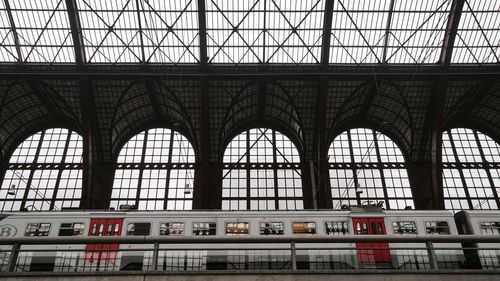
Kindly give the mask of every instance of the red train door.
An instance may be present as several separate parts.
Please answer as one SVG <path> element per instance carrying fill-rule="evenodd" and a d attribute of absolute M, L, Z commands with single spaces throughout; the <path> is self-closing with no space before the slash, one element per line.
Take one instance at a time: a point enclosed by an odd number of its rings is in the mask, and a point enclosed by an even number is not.
<path fill-rule="evenodd" d="M 384 242 L 385 243 L 356 243 L 357 254 L 358 256 L 358 261 L 361 263 L 369 263 L 373 264 L 380 263 L 391 263 L 391 258 L 388 243 Z M 353 226 L 355 235 L 385 235 L 386 233 L 384 218 L 352 218 Z"/>
<path fill-rule="evenodd" d="M 107 264 L 114 264 L 116 260 L 117 252 L 119 248 L 119 244 L 87 244 L 85 248 L 85 264 L 93 264 L 97 266 Z M 107 218 L 105 219 L 93 218 L 91 220 L 89 229 L 88 236 L 117 236 L 121 235 L 122 227 L 123 223 L 123 219 L 112 218 L 112 219 Z"/>

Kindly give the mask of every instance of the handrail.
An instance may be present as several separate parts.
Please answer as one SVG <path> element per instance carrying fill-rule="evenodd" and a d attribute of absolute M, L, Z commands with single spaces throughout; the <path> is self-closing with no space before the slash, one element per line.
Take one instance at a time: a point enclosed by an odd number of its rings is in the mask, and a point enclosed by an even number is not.
<path fill-rule="evenodd" d="M 7 245 L 20 244 L 24 245 L 71 244 L 153 244 L 157 243 L 164 244 L 217 244 L 250 243 L 254 244 L 261 243 L 349 243 L 368 242 L 409 243 L 500 243 L 500 236 L 468 235 L 446 235 L 436 236 L 432 235 L 426 236 L 413 235 L 403 236 L 369 235 L 320 236 L 307 237 L 302 236 L 244 237 L 225 236 L 219 237 L 198 236 L 188 237 L 150 236 L 124 236 L 74 237 L 4 237 L 0 238 L 0 245 Z"/>
<path fill-rule="evenodd" d="M 435 252 L 442 249 L 464 250 L 464 254 L 471 254 L 480 249 L 475 243 L 500 243 L 500 236 L 470 235 L 443 235 L 439 236 L 431 235 L 407 235 L 403 236 L 369 235 L 357 235 L 327 236 L 316 235 L 312 236 L 260 236 L 256 237 L 226 236 L 199 236 L 183 237 L 161 236 L 138 236 L 62 237 L 6 237 L 0 238 L 0 245 L 11 245 L 10 253 L 6 265 L 7 272 L 15 272 L 17 268 L 18 257 L 25 252 L 38 252 L 40 247 L 29 247 L 21 249 L 22 245 L 60 245 L 105 244 L 148 244 L 154 246 L 150 249 L 130 249 L 132 251 L 143 250 L 152 251 L 152 259 L 151 270 L 157 271 L 160 251 L 166 250 L 161 245 L 199 244 L 203 245 L 232 244 L 239 244 L 238 249 L 243 250 L 249 249 L 254 247 L 245 247 L 244 245 L 254 244 L 289 245 L 281 250 L 288 251 L 292 271 L 298 270 L 298 251 L 308 250 L 312 244 L 320 245 L 319 243 L 327 244 L 344 243 L 375 242 L 399 243 L 395 249 L 393 243 L 390 247 L 377 245 L 370 247 L 359 248 L 352 246 L 348 248 L 327 247 L 323 244 L 321 249 L 349 250 L 353 251 L 360 250 L 357 254 L 358 262 L 355 261 L 356 255 L 349 257 L 354 258 L 352 266 L 368 261 L 366 256 L 381 253 L 390 254 L 382 251 L 397 250 L 405 243 L 423 243 L 421 250 L 427 250 L 428 263 L 427 265 L 430 270 L 439 270 L 440 257 Z M 84 252 L 80 249 L 66 249 L 70 252 L 76 251 L 86 254 L 98 255 L 96 267 L 86 268 L 92 270 L 99 271 L 101 253 L 123 251 L 128 251 L 129 249 L 102 249 L 97 248 Z M 444 246 L 436 247 L 439 243 L 466 243 L 471 246 L 449 248 Z M 43 252 L 58 252 L 65 249 L 58 249 L 52 246 L 50 250 L 43 249 Z M 260 245 L 260 250 L 274 251 L 269 247 Z M 471 264 L 481 262 L 473 254 Z M 173 251 L 190 251 L 194 249 L 179 249 L 175 246 Z M 221 250 L 220 246 L 214 249 L 206 246 L 202 249 L 213 250 Z M 411 247 L 402 249 L 414 249 L 415 245 L 408 245 Z M 120 265 L 113 270 L 121 270 Z M 308 244 L 309 248 L 305 248 L 304 244 Z M 495 267 L 496 271 L 500 269 Z"/>

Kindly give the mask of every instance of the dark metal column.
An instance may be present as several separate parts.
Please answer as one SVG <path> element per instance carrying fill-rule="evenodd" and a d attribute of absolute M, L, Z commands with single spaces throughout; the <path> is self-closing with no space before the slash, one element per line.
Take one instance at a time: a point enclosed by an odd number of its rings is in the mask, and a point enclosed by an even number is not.
<path fill-rule="evenodd" d="M 415 209 L 430 210 L 437 210 L 444 209 L 444 201 L 442 177 L 442 138 L 444 117 L 443 116 L 445 97 L 448 84 L 446 79 L 438 79 L 434 84 L 429 102 L 428 111 L 426 119 L 426 124 L 428 139 L 427 145 L 430 146 L 430 155 L 427 155 L 426 160 L 416 161 L 407 161 L 407 167 L 408 173 L 414 199 Z"/>
<path fill-rule="evenodd" d="M 89 209 L 108 209 L 110 201 L 115 168 L 114 163 L 98 163 L 94 157 L 94 128 L 93 124 L 96 122 L 95 117 L 95 109 L 91 85 L 91 80 L 86 76 L 81 76 L 79 80 L 80 86 L 81 127 L 81 132 L 83 140 L 83 156 L 82 193 L 80 208 Z"/>
<path fill-rule="evenodd" d="M 442 137 L 444 121 L 444 109 L 446 93 L 448 85 L 448 79 L 444 79 L 437 82 L 434 87 L 430 101 L 430 114 L 432 118 L 431 129 L 431 179 L 432 209 L 438 209 L 436 210 L 444 209 L 444 200 L 442 176 Z M 424 207 L 431 207 L 427 205 Z"/>
<path fill-rule="evenodd" d="M 202 105 L 201 111 L 202 119 L 200 138 L 200 151 L 196 167 L 193 196 L 193 209 L 221 209 L 222 193 L 221 187 L 222 183 L 222 166 L 220 163 L 212 161 L 212 154 L 210 142 L 210 126 L 209 99 L 208 87 L 209 89 L 209 82 L 204 78 L 200 83 L 200 90 Z"/>
<path fill-rule="evenodd" d="M 317 208 L 321 209 L 332 208 L 331 192 L 330 188 L 329 177 L 328 152 L 326 114 L 327 109 L 326 107 L 329 79 L 321 76 L 318 80 L 318 86 L 316 110 L 314 134 L 314 143 L 309 145 L 314 147 L 312 158 L 309 163 L 302 163 L 302 166 L 308 167 L 302 169 L 303 173 L 303 183 L 309 183 L 312 194 L 311 202 L 307 202 L 308 198 L 304 193 L 304 204 L 305 208 Z M 333 12 L 334 0 L 325 0 L 321 57 L 320 68 L 326 72 L 328 69 L 330 56 L 331 42 L 331 29 L 333 17 Z M 304 185 L 305 192 L 308 185 Z M 310 179 L 309 181 L 304 179 Z"/>
<path fill-rule="evenodd" d="M 0 157 L 0 185 L 2 184 L 5 177 L 6 172 L 8 168 L 8 163 L 6 163 L 4 162 L 2 157 Z"/>
<path fill-rule="evenodd" d="M 200 143 L 195 175 L 193 194 L 193 209 L 220 209 L 222 200 L 222 165 L 216 162 L 212 161 L 212 154 L 210 142 L 210 126 L 209 95 L 209 83 L 207 77 L 200 79 L 200 91 L 202 107 L 201 112 L 202 120 L 200 136 Z M 206 21 L 205 0 L 198 0 L 198 15 L 199 27 L 200 49 L 200 71 L 204 73 L 208 73 L 207 66 L 208 61 L 207 50 Z"/>
<path fill-rule="evenodd" d="M 89 209 L 96 208 L 96 205 L 94 201 L 95 196 L 92 183 L 93 172 L 93 149 L 92 145 L 93 141 L 92 126 L 93 106 L 93 102 L 90 84 L 90 80 L 85 76 L 81 76 L 79 80 L 80 88 L 80 98 L 81 120 L 81 133 L 83 141 L 83 145 L 82 158 L 83 162 L 82 183 L 82 196 L 80 204 L 80 208 Z"/>
<path fill-rule="evenodd" d="M 318 82 L 318 89 L 316 111 L 315 133 L 314 144 L 311 144 L 314 148 L 312 157 L 314 165 L 310 165 L 314 168 L 309 170 L 310 174 L 312 195 L 312 207 L 322 209 L 332 208 L 331 191 L 329 187 L 328 143 L 327 142 L 326 109 L 328 86 L 328 80 L 322 77 Z M 304 202 L 306 209 L 308 205 L 307 202 Z M 305 200 L 308 197 L 304 197 Z"/>

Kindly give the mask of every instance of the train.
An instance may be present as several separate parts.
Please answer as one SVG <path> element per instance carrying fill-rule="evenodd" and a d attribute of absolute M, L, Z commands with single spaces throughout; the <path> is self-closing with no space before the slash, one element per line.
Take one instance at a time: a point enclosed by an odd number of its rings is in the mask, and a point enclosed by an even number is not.
<path fill-rule="evenodd" d="M 120 211 L 16 212 L 0 214 L 0 238 L 6 237 L 117 236 L 168 236 L 185 237 L 194 236 L 225 237 L 230 236 L 265 237 L 355 235 L 419 236 L 436 235 L 500 235 L 500 211 L 462 211 L 455 214 L 450 211 L 384 210 L 378 206 L 353 206 L 346 210 L 256 211 Z M 290 244 L 282 243 L 268 244 L 231 244 L 211 245 L 195 244 L 163 245 L 158 254 L 157 261 L 153 261 L 153 250 L 144 250 L 147 245 L 123 244 L 45 245 L 22 245 L 17 262 L 16 271 L 105 271 L 128 270 L 162 270 L 173 271 L 265 269 L 291 269 Z M 358 243 L 302 244 L 295 245 L 297 269 L 351 269 L 366 268 L 427 269 L 431 266 L 424 243 Z M 435 243 L 436 254 L 440 268 L 499 268 L 500 251 L 490 249 L 499 245 L 484 244 L 464 245 L 457 243 Z M 5 270 L 10 250 L 9 246 L 0 246 L 0 270 Z M 462 250 L 465 246 L 471 248 L 484 248 L 485 250 Z"/>

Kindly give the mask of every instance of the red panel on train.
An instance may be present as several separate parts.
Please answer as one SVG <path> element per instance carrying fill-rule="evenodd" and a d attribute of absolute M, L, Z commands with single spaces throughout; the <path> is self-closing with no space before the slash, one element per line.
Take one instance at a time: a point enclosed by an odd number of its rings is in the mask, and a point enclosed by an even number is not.
<path fill-rule="evenodd" d="M 119 250 L 119 244 L 87 244 L 85 250 L 85 263 L 92 263 L 96 264 L 105 263 L 114 263 L 116 259 L 117 253 L 118 248 Z M 92 218 L 89 229 L 88 236 L 120 236 L 122 231 L 123 219 L 118 219 L 114 218 L 108 219 L 102 219 Z"/>
<path fill-rule="evenodd" d="M 380 263 L 391 263 L 391 258 L 388 243 L 384 242 L 385 243 L 356 243 L 358 259 L 359 263 L 369 263 L 373 264 Z M 386 233 L 384 218 L 352 218 L 353 226 L 355 235 L 385 235 Z"/>

